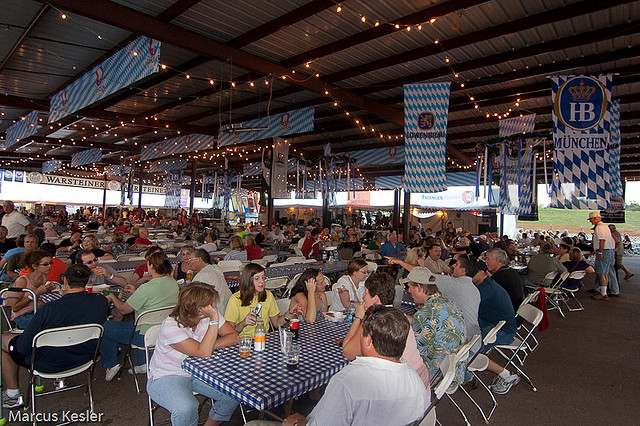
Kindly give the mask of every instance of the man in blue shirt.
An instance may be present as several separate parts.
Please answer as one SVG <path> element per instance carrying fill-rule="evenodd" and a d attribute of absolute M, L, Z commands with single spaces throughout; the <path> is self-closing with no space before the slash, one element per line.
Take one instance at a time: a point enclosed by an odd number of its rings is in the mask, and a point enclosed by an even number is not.
<path fill-rule="evenodd" d="M 393 256 L 406 251 L 405 247 L 402 243 L 398 241 L 397 235 L 393 232 L 389 234 L 388 241 L 381 246 L 380 251 L 380 256 Z"/>
<path fill-rule="evenodd" d="M 485 261 L 478 261 L 478 271 L 472 279 L 480 293 L 481 299 L 478 314 L 478 321 L 483 338 L 501 320 L 507 321 L 497 334 L 495 342 L 492 346 L 512 343 L 517 330 L 515 314 L 509 295 L 499 284 L 490 277 Z M 487 370 L 498 375 L 490 387 L 493 392 L 499 394 L 506 394 L 511 388 L 520 382 L 520 377 L 516 374 L 511 372 L 490 360 Z"/>

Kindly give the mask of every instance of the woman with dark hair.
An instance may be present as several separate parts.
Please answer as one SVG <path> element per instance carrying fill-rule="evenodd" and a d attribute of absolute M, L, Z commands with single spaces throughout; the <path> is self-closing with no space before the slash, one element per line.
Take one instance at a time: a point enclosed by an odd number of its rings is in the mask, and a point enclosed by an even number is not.
<path fill-rule="evenodd" d="M 206 358 L 211 356 L 214 350 L 237 344 L 238 334 L 217 309 L 218 293 L 212 286 L 199 282 L 193 282 L 180 291 L 177 304 L 172 313 L 165 319 L 161 325 L 152 359 L 149 368 L 149 378 L 147 384 L 147 391 L 151 399 L 171 412 L 171 421 L 173 425 L 197 425 L 199 403 L 193 393 L 204 395 L 214 400 L 205 426 L 218 425 L 230 420 L 238 404 L 236 400 L 182 370 L 181 364 L 189 356 Z"/>
<path fill-rule="evenodd" d="M 367 262 L 361 259 L 354 259 L 349 264 L 347 268 L 346 274 L 339 278 L 335 286 L 335 291 L 331 307 L 333 311 L 340 311 L 349 307 L 351 301 L 362 302 L 365 288 L 364 283 L 368 276 Z"/>
<path fill-rule="evenodd" d="M 21 288 L 25 288 L 33 291 L 37 297 L 43 294 L 51 292 L 53 288 L 53 284 L 46 284 L 52 263 L 50 254 L 43 250 L 37 249 L 24 255 L 23 263 L 29 272 L 17 278 L 12 287 Z M 25 329 L 33 316 L 33 301 L 31 295 L 27 292 L 16 293 L 8 292 L 8 298 L 7 302 L 11 307 L 12 313 L 12 317 L 19 329 Z M 38 301 L 38 307 L 43 303 Z"/>
<path fill-rule="evenodd" d="M 147 263 L 143 263 L 134 270 L 130 283 L 131 284 L 137 287 L 144 283 L 149 281 L 152 277 L 148 272 L 148 268 Z M 147 261 L 149 256 L 154 253 L 159 252 L 164 254 L 163 250 L 158 246 L 150 246 L 146 251 L 144 256 Z"/>
<path fill-rule="evenodd" d="M 287 318 L 287 314 L 279 315 L 279 311 L 273 294 L 269 291 L 265 289 L 265 271 L 263 267 L 257 264 L 251 263 L 244 267 L 239 282 L 239 291 L 233 294 L 228 303 L 225 314 L 226 319 L 239 333 L 246 334 L 253 334 L 256 322 L 259 316 L 264 322 L 266 330 L 268 333 L 270 323 L 275 328 L 286 323 Z M 289 317 L 295 308 L 302 313 L 302 306 L 299 304 L 289 309 L 288 313 Z M 258 316 L 253 311 L 258 303 L 262 304 Z"/>
<path fill-rule="evenodd" d="M 181 261 L 174 267 L 173 274 L 173 278 L 177 280 L 184 279 L 188 278 L 186 274 L 189 269 L 189 260 L 194 257 L 195 248 L 191 246 L 185 246 L 180 250 L 179 254 Z"/>
<path fill-rule="evenodd" d="M 125 315 L 135 311 L 136 318 L 144 311 L 166 307 L 175 305 L 178 299 L 178 286 L 175 279 L 171 278 L 172 267 L 166 255 L 161 250 L 147 255 L 147 266 L 151 280 L 138 288 L 128 283 L 123 290 L 132 294 L 125 303 L 112 294 L 106 295 L 107 299 L 115 305 L 115 309 L 121 314 Z M 101 359 L 101 365 L 106 368 L 106 381 L 111 381 L 122 367 L 118 360 L 118 344 L 128 344 L 133 333 L 132 343 L 139 347 L 144 347 L 143 335 L 150 326 L 141 325 L 134 330 L 134 321 L 106 321 L 104 325 L 104 333 L 100 347 Z M 144 373 L 146 369 L 143 350 L 132 349 L 132 352 L 136 373 Z"/>
<path fill-rule="evenodd" d="M 297 282 L 291 290 L 289 311 L 293 311 L 294 306 L 301 305 L 304 312 L 304 318 L 306 322 L 311 323 L 315 322 L 316 318 L 320 313 L 328 311 L 328 303 L 325 291 L 325 278 L 318 268 L 310 268 L 301 274 Z"/>

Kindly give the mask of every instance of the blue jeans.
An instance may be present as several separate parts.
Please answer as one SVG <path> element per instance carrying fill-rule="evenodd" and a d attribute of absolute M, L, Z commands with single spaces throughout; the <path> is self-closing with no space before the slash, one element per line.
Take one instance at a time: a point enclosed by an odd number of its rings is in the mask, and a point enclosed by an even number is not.
<path fill-rule="evenodd" d="M 103 325 L 104 331 L 100 346 L 100 361 L 102 366 L 106 368 L 111 368 L 115 366 L 119 363 L 118 356 L 118 344 L 129 344 L 134 328 L 134 322 L 106 321 Z M 143 350 L 132 349 L 132 356 L 135 365 L 141 365 L 145 363 L 145 356 Z M 136 331 L 132 341 L 136 346 L 144 347 L 144 340 L 143 335 Z"/>
<path fill-rule="evenodd" d="M 147 383 L 147 392 L 153 401 L 171 412 L 171 422 L 173 426 L 198 426 L 198 410 L 199 404 L 193 392 L 206 396 L 215 401 L 212 405 L 209 415 L 212 419 L 220 421 L 229 421 L 239 403 L 230 396 L 219 391 L 196 378 L 170 375 L 155 379 L 149 379 Z"/>
<path fill-rule="evenodd" d="M 28 312 L 14 318 L 14 322 L 15 322 L 17 327 L 23 330 L 27 328 L 30 322 L 34 315 L 34 313 L 32 312 Z"/>

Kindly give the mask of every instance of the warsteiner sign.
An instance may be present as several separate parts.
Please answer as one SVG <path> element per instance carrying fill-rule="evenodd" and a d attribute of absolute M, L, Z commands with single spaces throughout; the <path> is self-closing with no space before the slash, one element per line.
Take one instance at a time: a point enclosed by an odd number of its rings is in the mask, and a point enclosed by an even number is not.
<path fill-rule="evenodd" d="M 63 176 L 42 174 L 36 172 L 32 172 L 27 175 L 27 183 L 68 186 L 105 190 L 105 180 L 68 177 Z M 143 185 L 142 193 L 163 195 L 166 193 L 165 188 L 145 185 Z M 107 181 L 107 189 L 119 191 L 120 189 L 120 182 L 116 181 Z"/>

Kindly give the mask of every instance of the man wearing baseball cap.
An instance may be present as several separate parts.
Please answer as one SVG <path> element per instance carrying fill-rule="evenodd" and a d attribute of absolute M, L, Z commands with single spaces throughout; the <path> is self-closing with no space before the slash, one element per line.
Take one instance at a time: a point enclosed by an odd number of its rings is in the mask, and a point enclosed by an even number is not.
<path fill-rule="evenodd" d="M 615 259 L 615 242 L 612 236 L 609 228 L 602 220 L 600 213 L 596 212 L 590 212 L 588 220 L 594 225 L 594 232 L 592 241 L 594 250 L 596 253 L 596 257 L 594 266 L 597 278 L 600 285 L 600 293 L 591 296 L 596 300 L 608 300 L 607 289 L 609 282 L 609 271 Z M 620 293 L 614 293 L 616 296 Z M 612 288 L 614 283 L 612 282 Z"/>

